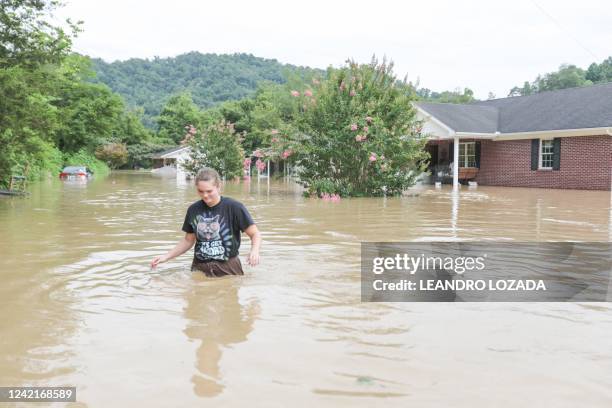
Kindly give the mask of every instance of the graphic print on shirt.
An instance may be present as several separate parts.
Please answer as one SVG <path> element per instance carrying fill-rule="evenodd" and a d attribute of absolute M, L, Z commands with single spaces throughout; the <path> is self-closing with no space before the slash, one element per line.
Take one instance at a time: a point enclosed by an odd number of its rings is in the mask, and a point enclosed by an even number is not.
<path fill-rule="evenodd" d="M 213 217 L 206 217 L 202 215 L 196 216 L 197 226 L 197 246 L 195 251 L 196 257 L 202 260 L 227 260 L 232 246 L 231 236 L 228 229 L 218 214 Z"/>

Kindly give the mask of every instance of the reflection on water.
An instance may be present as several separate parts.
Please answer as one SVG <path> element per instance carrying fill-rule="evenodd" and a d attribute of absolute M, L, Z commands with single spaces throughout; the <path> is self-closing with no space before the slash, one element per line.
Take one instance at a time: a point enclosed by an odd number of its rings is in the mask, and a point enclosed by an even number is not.
<path fill-rule="evenodd" d="M 202 397 L 215 396 L 221 393 L 223 389 L 223 381 L 220 370 L 220 361 L 224 350 L 246 340 L 257 314 L 257 306 L 254 302 L 244 307 L 240 304 L 238 295 L 240 278 L 207 279 L 203 274 L 196 273 L 202 282 L 192 287 L 186 294 L 187 302 L 185 309 L 185 317 L 189 320 L 185 333 L 190 339 L 200 343 L 196 353 L 196 365 L 198 372 L 191 377 L 195 394 Z"/>
<path fill-rule="evenodd" d="M 207 401 L 217 406 L 265 405 L 384 406 L 516 406 L 522 404 L 545 406 L 609 406 L 612 396 L 608 378 L 612 368 L 612 309 L 608 303 L 590 304 L 558 303 L 450 304 L 360 303 L 360 241 L 571 241 L 611 241 L 612 216 L 610 192 L 481 187 L 453 192 L 450 188 L 421 190 L 404 198 L 359 198 L 333 203 L 305 198 L 291 180 L 252 180 L 226 186 L 225 194 L 245 202 L 263 232 L 262 265 L 246 269 L 245 277 L 211 280 L 189 270 L 191 252 L 150 272 L 149 259 L 170 249 L 182 235 L 180 229 L 187 205 L 198 199 L 191 184 L 141 173 L 121 172 L 79 184 L 50 180 L 33 186 L 30 198 L 0 198 L 0 385 L 72 385 L 78 387 L 78 401 L 87 406 L 127 406 L 145 403 L 150 406 L 195 406 Z M 241 254 L 249 252 L 247 238 Z"/>

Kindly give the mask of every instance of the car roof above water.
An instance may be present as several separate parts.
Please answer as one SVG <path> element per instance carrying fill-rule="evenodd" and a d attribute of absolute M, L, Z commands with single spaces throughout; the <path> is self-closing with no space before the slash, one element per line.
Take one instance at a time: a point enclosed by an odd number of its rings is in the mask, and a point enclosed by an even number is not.
<path fill-rule="evenodd" d="M 62 172 L 65 173 L 72 173 L 79 172 L 81 171 L 86 172 L 87 170 L 86 166 L 68 166 L 64 168 Z"/>

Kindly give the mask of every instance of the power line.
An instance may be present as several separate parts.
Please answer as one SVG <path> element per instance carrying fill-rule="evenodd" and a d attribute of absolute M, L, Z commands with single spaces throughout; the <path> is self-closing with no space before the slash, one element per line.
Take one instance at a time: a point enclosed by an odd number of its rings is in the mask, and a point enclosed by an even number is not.
<path fill-rule="evenodd" d="M 538 4 L 535 0 L 531 0 L 532 3 L 551 21 L 563 32 L 576 42 L 580 47 L 592 56 L 596 61 L 600 59 L 589 49 L 585 46 L 574 36 L 567 30 L 552 16 Z"/>

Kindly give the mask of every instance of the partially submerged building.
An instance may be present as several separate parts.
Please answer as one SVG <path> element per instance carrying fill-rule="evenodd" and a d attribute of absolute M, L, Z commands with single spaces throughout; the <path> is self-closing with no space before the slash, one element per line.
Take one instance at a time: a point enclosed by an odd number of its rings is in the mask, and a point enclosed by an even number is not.
<path fill-rule="evenodd" d="M 545 92 L 533 95 L 481 101 L 465 104 L 417 103 L 417 117 L 424 121 L 423 132 L 430 136 L 427 148 L 431 155 L 431 170 L 435 175 L 451 174 L 455 186 L 460 181 L 474 180 L 483 185 L 578 189 L 610 190 L 612 183 L 612 83 Z"/>

